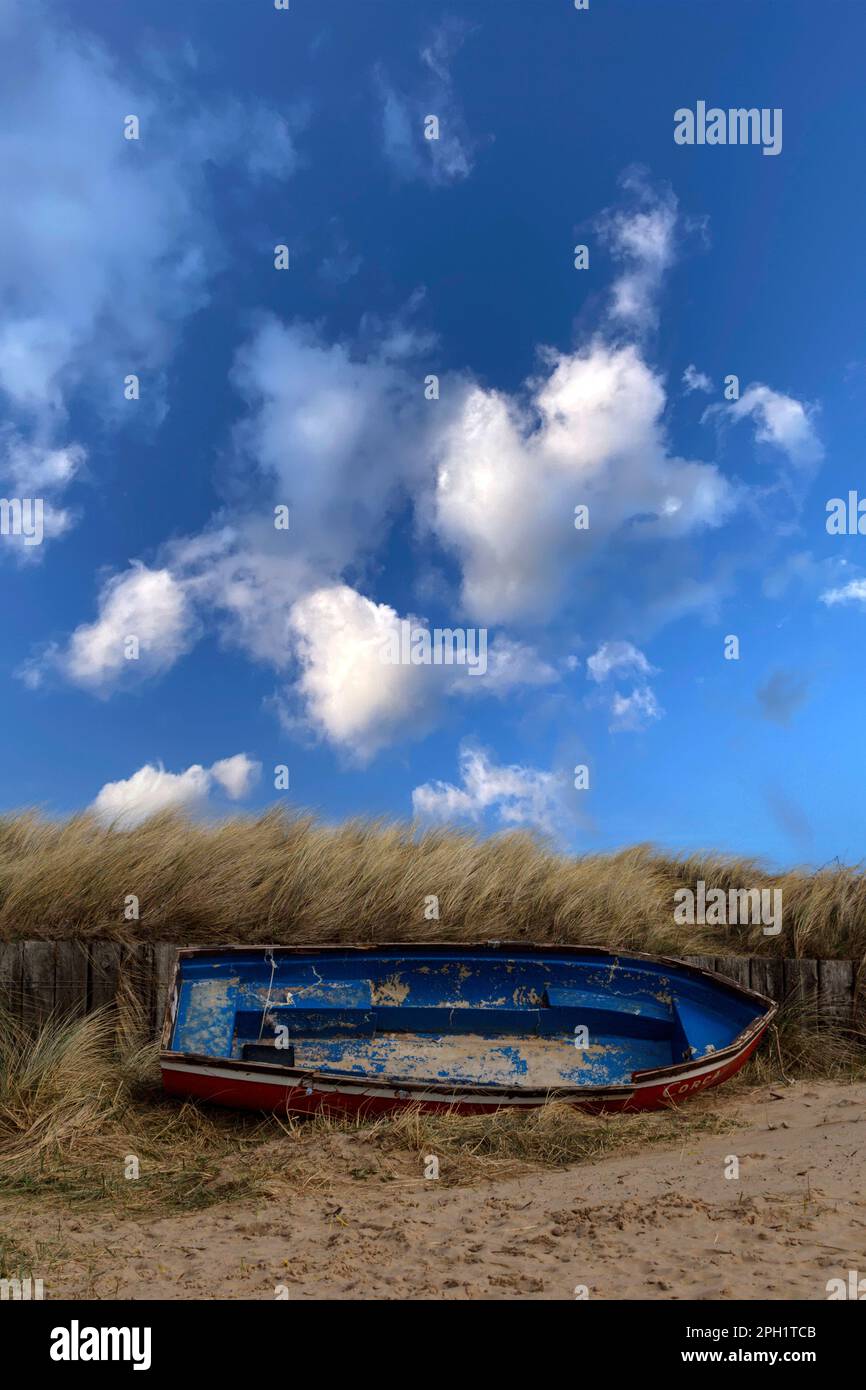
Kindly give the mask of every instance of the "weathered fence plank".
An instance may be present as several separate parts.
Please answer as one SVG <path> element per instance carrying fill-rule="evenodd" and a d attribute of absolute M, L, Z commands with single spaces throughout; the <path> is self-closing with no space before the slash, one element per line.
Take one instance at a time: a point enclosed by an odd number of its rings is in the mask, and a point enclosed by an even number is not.
<path fill-rule="evenodd" d="M 784 964 L 783 959 L 772 957 L 752 957 L 750 963 L 749 988 L 778 1002 L 783 1002 L 785 997 Z"/>
<path fill-rule="evenodd" d="M 818 1011 L 823 1022 L 849 1024 L 853 1018 L 855 963 L 850 960 L 820 960 L 818 964 Z"/>
<path fill-rule="evenodd" d="M 720 957 L 717 961 L 716 971 L 725 977 L 746 988 L 750 987 L 749 957 Z"/>
<path fill-rule="evenodd" d="M 796 1007 L 804 1024 L 812 1023 L 817 1019 L 818 997 L 818 962 L 814 960 L 798 959 L 785 959 L 784 966 L 785 999 Z"/>
<path fill-rule="evenodd" d="M 129 992 L 134 1000 L 136 1008 L 145 1027 L 152 1033 L 153 1000 L 154 982 L 154 945 L 147 943 L 140 943 L 136 945 L 134 957 L 129 964 Z"/>
<path fill-rule="evenodd" d="M 91 1011 L 116 1002 L 120 979 L 120 970 L 123 947 L 121 943 L 113 941 L 94 941 L 89 945 L 88 998 L 88 1010 Z"/>
<path fill-rule="evenodd" d="M 23 941 L 0 943 L 0 1004 L 14 1020 L 20 1021 L 22 998 L 22 975 Z"/>
<path fill-rule="evenodd" d="M 137 1030 L 141 1029 L 150 1034 L 150 1023 L 149 1004 L 151 992 L 152 960 L 152 947 L 147 943 L 130 943 L 122 946 L 118 964 L 117 985 L 115 999 L 119 1012 L 125 1023 Z"/>
<path fill-rule="evenodd" d="M 23 943 L 21 985 L 21 1020 L 25 1027 L 35 1030 L 42 1026 L 54 1010 L 56 944 L 52 941 L 28 941 Z"/>
<path fill-rule="evenodd" d="M 87 954 L 81 942 L 60 940 L 55 943 L 54 1009 L 58 1014 L 67 1015 L 85 1013 L 87 1005 L 87 989 L 88 967 Z"/>
<path fill-rule="evenodd" d="M 700 968 L 715 971 L 717 968 L 717 958 L 712 956 L 690 956 L 682 959 Z"/>

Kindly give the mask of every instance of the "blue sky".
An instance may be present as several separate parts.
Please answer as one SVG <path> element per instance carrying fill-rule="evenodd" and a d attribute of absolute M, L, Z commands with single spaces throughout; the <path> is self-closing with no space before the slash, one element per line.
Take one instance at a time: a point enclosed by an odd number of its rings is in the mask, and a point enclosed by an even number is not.
<path fill-rule="evenodd" d="M 866 17 L 856 0 L 729 3 L 519 0 L 428 5 L 408 0 L 241 0 L 0 1 L 2 241 L 0 245 L 0 496 L 43 500 L 43 542 L 1 534 L 3 808 L 85 809 L 126 825 L 167 804 L 210 816 L 286 803 L 335 819 L 358 814 L 465 823 L 486 830 L 531 825 L 576 852 L 649 840 L 676 851 L 709 848 L 763 856 L 779 864 L 861 858 L 866 538 L 827 534 L 827 502 L 866 485 L 861 459 L 866 393 L 862 58 Z M 782 148 L 676 144 L 674 112 L 697 105 L 782 111 Z M 401 624 L 486 632 L 487 670 L 383 663 L 382 642 Z M 274 528 L 274 507 L 289 507 L 289 529 Z M 589 506 L 589 529 L 574 529 L 577 505 Z M 275 269 L 275 246 L 289 247 L 289 269 Z M 575 269 L 575 246 L 588 247 L 589 268 Z M 138 116 L 138 139 L 123 138 L 127 116 Z"/>

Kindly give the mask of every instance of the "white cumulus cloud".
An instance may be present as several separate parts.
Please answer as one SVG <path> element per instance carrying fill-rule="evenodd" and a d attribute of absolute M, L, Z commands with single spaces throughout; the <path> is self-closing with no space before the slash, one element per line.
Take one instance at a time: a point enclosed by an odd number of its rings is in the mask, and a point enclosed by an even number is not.
<path fill-rule="evenodd" d="M 462 567 L 463 603 L 472 616 L 487 622 L 549 616 L 568 584 L 611 535 L 632 520 L 640 523 L 632 529 L 642 538 L 676 538 L 724 521 L 734 506 L 732 489 L 714 466 L 680 459 L 669 454 L 661 422 L 666 395 L 661 381 L 634 345 L 615 347 L 597 339 L 590 347 L 569 354 L 547 353 L 548 374 L 528 384 L 528 392 L 520 399 L 470 384 L 437 445 L 438 467 L 431 509 L 433 526 L 442 543 L 457 554 Z M 574 507 L 589 505 L 590 529 L 574 531 Z"/>
<path fill-rule="evenodd" d="M 217 784 L 234 800 L 248 795 L 260 772 L 260 764 L 249 759 L 245 753 L 216 762 L 209 770 L 196 763 L 180 773 L 167 772 L 161 765 L 146 764 L 127 779 L 105 784 L 93 802 L 91 810 L 101 822 L 118 830 L 129 830 L 164 810 L 201 810 Z"/>
<path fill-rule="evenodd" d="M 445 682 L 453 678 L 453 668 L 397 664 L 383 661 L 382 654 L 390 636 L 399 631 L 400 616 L 387 604 L 376 604 L 345 584 L 323 587 L 305 596 L 292 607 L 289 620 L 301 667 L 296 689 L 305 706 L 305 716 L 312 727 L 349 753 L 354 759 L 364 762 L 397 736 L 423 732 L 432 719 Z"/>
<path fill-rule="evenodd" d="M 248 479 L 251 473 L 269 496 L 291 508 L 294 554 L 301 550 L 310 562 L 333 574 L 362 552 L 375 548 L 388 513 L 421 466 L 422 437 L 418 385 L 401 360 L 415 351 L 420 340 L 406 327 L 397 335 L 393 325 L 384 328 L 386 340 L 366 355 L 352 343 L 328 343 L 308 324 L 285 325 L 268 317 L 238 355 L 233 374 L 234 384 L 247 400 L 250 412 L 235 434 L 239 472 Z"/>
<path fill-rule="evenodd" d="M 239 800 L 247 796 L 260 775 L 261 764 L 251 759 L 243 752 L 217 761 L 211 767 L 211 776 L 219 784 L 230 799 Z"/>
<path fill-rule="evenodd" d="M 168 669 L 181 654 L 187 650 L 193 639 L 194 619 L 184 588 L 167 569 L 151 570 L 137 563 L 129 570 L 110 579 L 104 587 L 99 600 L 99 617 L 95 622 L 78 627 L 73 633 L 66 648 L 53 656 L 53 660 L 73 683 L 101 692 L 111 687 L 128 671 L 133 675 L 152 675 Z M 130 656 L 136 649 L 128 640 L 137 642 L 138 657 Z"/>

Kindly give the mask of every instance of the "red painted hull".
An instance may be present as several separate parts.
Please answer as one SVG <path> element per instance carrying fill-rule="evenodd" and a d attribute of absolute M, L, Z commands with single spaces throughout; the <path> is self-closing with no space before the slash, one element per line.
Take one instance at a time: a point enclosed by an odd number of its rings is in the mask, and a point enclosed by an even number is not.
<path fill-rule="evenodd" d="M 368 1083 L 364 1078 L 316 1075 L 304 1076 L 271 1066 L 188 1057 L 177 1053 L 164 1055 L 162 1065 L 163 1085 L 168 1094 L 203 1100 L 233 1108 L 308 1113 L 324 1110 L 334 1113 L 375 1115 L 414 1106 L 423 1111 L 477 1114 L 503 1108 L 534 1108 L 553 1098 L 590 1112 L 649 1111 L 677 1104 L 724 1081 L 741 1069 L 756 1050 L 771 1019 L 767 1017 L 736 1051 L 720 1055 L 717 1062 L 706 1060 L 654 1072 L 635 1073 L 631 1085 L 608 1088 L 523 1093 L 499 1088 L 400 1087 L 382 1082 Z"/>

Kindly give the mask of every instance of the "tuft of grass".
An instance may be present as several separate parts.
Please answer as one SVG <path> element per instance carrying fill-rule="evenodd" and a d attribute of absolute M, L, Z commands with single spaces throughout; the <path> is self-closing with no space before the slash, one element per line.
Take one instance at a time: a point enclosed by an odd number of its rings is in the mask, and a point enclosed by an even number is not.
<path fill-rule="evenodd" d="M 490 1115 L 430 1114 L 411 1109 L 379 1123 L 370 1140 L 386 1150 L 409 1149 L 421 1159 L 429 1153 L 438 1156 L 443 1164 L 439 1176 L 447 1182 L 465 1182 L 510 1175 L 535 1167 L 560 1168 L 633 1153 L 650 1144 L 665 1144 L 701 1133 L 723 1133 L 731 1129 L 731 1120 L 701 1100 L 687 1108 L 632 1115 L 589 1115 L 556 1100 L 531 1111 L 503 1109 Z"/>
<path fill-rule="evenodd" d="M 0 817 L 0 938 L 106 938 L 217 943 L 524 939 L 545 942 L 569 942 L 676 955 L 737 954 L 866 959 L 866 874 L 862 865 L 790 870 L 775 874 L 753 859 L 709 853 L 675 857 L 642 843 L 610 854 L 561 855 L 533 833 L 511 832 L 485 838 L 466 830 L 356 819 L 331 827 L 309 816 L 273 810 L 259 817 L 234 817 L 218 823 L 193 822 L 174 812 L 156 816 L 129 832 L 107 828 L 87 814 L 56 821 L 31 812 Z M 760 924 L 718 927 L 674 923 L 674 893 L 701 880 L 720 889 L 776 887 L 783 890 L 785 929 L 778 937 L 765 937 Z M 131 883 L 140 884 L 141 916 L 137 923 L 123 920 L 123 905 Z M 430 893 L 440 897 L 439 921 L 424 918 L 423 902 Z"/>
<path fill-rule="evenodd" d="M 7 1015 L 0 1020 L 0 1151 L 3 1163 L 40 1163 L 47 1152 L 71 1147 L 100 1131 L 116 1107 L 118 1093 L 123 1084 L 110 1052 L 113 1039 L 113 1023 L 105 1009 L 68 1025 L 50 1024 L 33 1036 Z"/>
<path fill-rule="evenodd" d="M 851 1082 L 866 1080 L 866 1034 L 855 1028 L 840 1029 L 829 1026 L 817 1019 L 808 1004 L 792 998 L 781 1006 L 767 1038 L 741 1075 L 748 1081 L 759 1083 L 806 1079 Z"/>
<path fill-rule="evenodd" d="M 242 1153 L 263 1125 L 259 1117 L 211 1115 L 192 1105 L 174 1106 L 161 1096 L 156 1044 L 140 1044 L 140 1031 L 114 1010 L 104 1009 L 83 1017 L 53 1017 L 33 1036 L 7 1015 L 0 1017 L 0 1192 L 57 1194 L 75 1202 L 113 1198 L 134 1209 L 156 1205 L 190 1208 L 238 1193 L 249 1196 L 254 1190 L 240 1169 L 236 1176 L 223 1178 L 218 1170 L 228 1154 Z M 129 1178 L 131 1158 L 138 1162 L 140 1177 Z"/>

